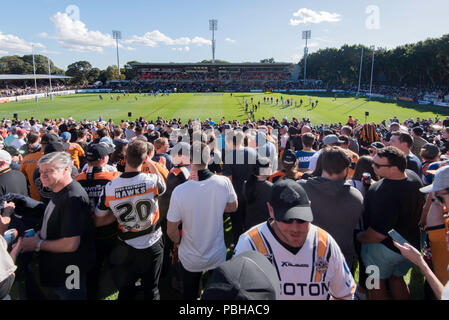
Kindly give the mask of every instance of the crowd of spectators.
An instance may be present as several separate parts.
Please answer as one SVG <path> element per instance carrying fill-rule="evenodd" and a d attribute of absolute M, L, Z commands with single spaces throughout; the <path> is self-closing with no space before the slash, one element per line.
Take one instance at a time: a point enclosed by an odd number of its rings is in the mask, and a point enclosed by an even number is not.
<path fill-rule="evenodd" d="M 215 272 L 247 251 L 257 251 L 267 258 L 278 275 L 276 297 L 282 299 L 389 299 L 409 299 L 411 294 L 403 278 L 414 264 L 421 269 L 434 293 L 428 293 L 426 299 L 441 298 L 449 275 L 447 268 L 449 261 L 447 207 L 449 203 L 449 119 L 386 119 L 380 123 L 363 123 L 349 116 L 346 123 L 312 123 L 307 119 L 262 119 L 255 121 L 220 120 L 140 119 L 115 123 L 102 120 L 47 119 L 1 120 L 0 193 L 3 200 L 0 229 L 0 298 L 5 298 L 13 285 L 19 299 L 99 299 L 101 277 L 110 269 L 118 299 L 133 299 L 141 289 L 145 299 L 171 299 L 159 290 L 159 282 L 165 279 L 189 301 L 201 297 L 201 279 L 207 284 L 204 298 L 220 298 L 214 292 L 222 279 Z M 378 287 L 366 286 L 367 266 L 377 266 Z M 230 242 L 225 244 L 224 220 L 229 215 L 232 222 Z M 77 268 L 78 276 L 73 287 L 67 286 L 68 268 Z M 406 239 L 405 243 L 394 242 L 388 233 L 393 228 Z M 359 278 L 356 285 L 354 267 L 358 265 Z M 292 281 L 301 282 L 301 288 L 290 285 Z M 260 278 L 267 287 L 273 282 Z M 222 297 L 230 297 L 228 290 Z"/>

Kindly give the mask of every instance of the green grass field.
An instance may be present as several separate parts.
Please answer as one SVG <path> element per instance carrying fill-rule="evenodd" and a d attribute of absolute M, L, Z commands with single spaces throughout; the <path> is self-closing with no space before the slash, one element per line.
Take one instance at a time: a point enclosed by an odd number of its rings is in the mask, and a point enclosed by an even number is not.
<path fill-rule="evenodd" d="M 396 116 L 402 121 L 411 117 L 433 118 L 437 115 L 441 118 L 449 116 L 449 108 L 420 105 L 410 102 L 379 100 L 369 101 L 364 98 L 357 99 L 353 97 L 339 97 L 335 102 L 333 96 L 322 94 L 310 96 L 306 95 L 271 93 L 234 93 L 232 97 L 227 93 L 176 93 L 169 96 L 152 97 L 137 94 L 123 95 L 119 101 L 109 98 L 109 94 L 103 94 L 104 99 L 100 100 L 98 94 L 85 94 L 57 97 L 51 102 L 49 98 L 41 99 L 37 103 L 33 100 L 9 103 L 0 105 L 0 117 L 12 118 L 14 113 L 18 113 L 19 119 L 34 117 L 41 120 L 45 118 L 67 118 L 71 116 L 76 120 L 96 120 L 101 116 L 106 120 L 111 119 L 116 123 L 122 120 L 129 120 L 127 112 L 132 112 L 131 121 L 141 116 L 148 120 L 155 120 L 159 115 L 165 119 L 180 118 L 184 121 L 188 119 L 205 119 L 210 117 L 215 121 L 219 121 L 223 116 L 228 120 L 235 120 L 244 121 L 248 119 L 243 102 L 244 97 L 251 107 L 251 97 L 255 104 L 261 101 L 261 108 L 256 112 L 255 119 L 267 118 L 274 116 L 279 119 L 285 118 L 310 118 L 313 124 L 336 122 L 346 123 L 349 115 L 364 122 L 366 110 L 370 113 L 368 120 L 378 122 Z M 303 104 L 302 108 L 288 107 L 280 104 L 281 95 L 286 99 L 293 99 L 299 103 L 302 98 Z M 263 97 L 279 98 L 279 104 L 263 103 Z M 309 104 L 309 97 L 312 101 L 319 100 L 318 107 L 312 110 Z"/>

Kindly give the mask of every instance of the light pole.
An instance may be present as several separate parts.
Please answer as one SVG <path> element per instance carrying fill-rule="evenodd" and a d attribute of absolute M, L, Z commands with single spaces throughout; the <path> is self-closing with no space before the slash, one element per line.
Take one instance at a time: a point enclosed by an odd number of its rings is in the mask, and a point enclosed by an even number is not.
<path fill-rule="evenodd" d="M 214 19 L 210 19 L 212 20 L 209 20 L 209 30 L 212 31 L 212 63 L 215 63 L 215 48 L 216 44 L 214 36 L 215 31 L 217 31 L 217 26 L 218 20 Z"/>
<path fill-rule="evenodd" d="M 117 62 L 118 74 L 118 78 L 119 84 L 121 79 L 120 76 L 120 72 L 119 55 L 119 50 L 118 43 L 121 38 L 122 40 L 122 35 L 121 31 L 112 30 L 113 35 L 113 39 L 117 40 L 116 41 L 117 55 Z"/>
<path fill-rule="evenodd" d="M 369 48 L 372 50 L 372 65 L 371 72 L 370 89 L 370 97 L 371 99 L 372 89 L 373 76 L 374 66 L 374 61 L 375 51 L 375 47 L 374 45 Z"/>
<path fill-rule="evenodd" d="M 52 89 L 51 75 L 50 60 L 47 56 L 48 65 L 49 79 L 50 91 L 49 95 L 50 93 L 50 99 L 53 100 Z"/>
<path fill-rule="evenodd" d="M 304 50 L 304 85 L 308 84 L 307 83 L 307 76 L 306 78 L 307 66 L 308 49 L 307 45 L 308 39 L 311 39 L 311 30 L 305 30 L 307 31 L 303 31 L 302 36 L 303 41 L 305 38 L 306 42 Z"/>
<path fill-rule="evenodd" d="M 362 46 L 361 56 L 360 67 L 359 80 L 358 87 L 358 91 L 357 95 L 358 97 L 360 92 L 361 78 L 362 73 L 363 59 L 364 47 Z"/>

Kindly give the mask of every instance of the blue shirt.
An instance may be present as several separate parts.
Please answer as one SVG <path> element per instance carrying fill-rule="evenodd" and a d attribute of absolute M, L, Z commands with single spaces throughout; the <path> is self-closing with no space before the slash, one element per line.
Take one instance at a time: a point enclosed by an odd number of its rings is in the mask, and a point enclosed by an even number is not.
<path fill-rule="evenodd" d="M 296 156 L 298 159 L 298 168 L 307 169 L 308 169 L 309 165 L 310 159 L 316 152 L 315 150 L 308 151 L 302 150 L 298 150 L 300 151 L 296 151 Z"/>

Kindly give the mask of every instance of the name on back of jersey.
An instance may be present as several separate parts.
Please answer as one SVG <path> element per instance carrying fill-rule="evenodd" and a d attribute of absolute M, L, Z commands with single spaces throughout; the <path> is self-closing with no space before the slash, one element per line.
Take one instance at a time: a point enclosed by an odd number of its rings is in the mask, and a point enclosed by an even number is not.
<path fill-rule="evenodd" d="M 115 198 L 118 199 L 124 198 L 137 195 L 144 194 L 146 193 L 147 189 L 146 183 L 137 184 L 137 185 L 121 187 L 115 189 Z"/>

